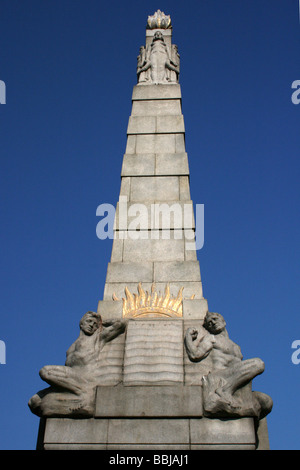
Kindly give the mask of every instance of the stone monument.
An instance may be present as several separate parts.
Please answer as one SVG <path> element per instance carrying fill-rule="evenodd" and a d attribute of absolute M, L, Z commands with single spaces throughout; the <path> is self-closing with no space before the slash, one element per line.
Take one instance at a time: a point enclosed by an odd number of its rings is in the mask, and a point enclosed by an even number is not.
<path fill-rule="evenodd" d="M 190 197 L 188 157 L 185 148 L 185 129 L 181 106 L 181 89 L 179 84 L 180 62 L 177 46 L 172 43 L 172 27 L 170 17 L 159 10 L 154 15 L 148 17 L 145 46 L 141 46 L 137 60 L 137 82 L 132 93 L 132 110 L 127 129 L 127 143 L 122 165 L 120 197 L 116 211 L 113 246 L 102 300 L 98 302 L 97 312 L 87 312 L 80 321 L 79 337 L 68 349 L 65 365 L 45 365 L 39 375 L 50 386 L 34 395 L 29 402 L 30 410 L 40 417 L 38 449 L 153 449 L 157 450 L 218 449 L 269 449 L 266 416 L 272 409 L 272 400 L 268 395 L 252 390 L 252 380 L 264 371 L 264 362 L 258 358 L 243 359 L 240 347 L 230 340 L 224 319 L 220 314 L 211 312 L 203 295 L 199 263 L 197 259 L 193 202 Z"/>

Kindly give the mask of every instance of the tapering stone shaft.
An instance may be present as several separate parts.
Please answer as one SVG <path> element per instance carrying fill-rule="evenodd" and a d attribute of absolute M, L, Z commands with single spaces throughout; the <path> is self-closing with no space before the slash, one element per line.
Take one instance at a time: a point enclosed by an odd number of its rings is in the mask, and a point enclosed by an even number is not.
<path fill-rule="evenodd" d="M 122 298 L 126 286 L 135 291 L 138 283 L 142 282 L 147 290 L 154 281 L 160 290 L 169 282 L 172 295 L 176 295 L 180 287 L 184 287 L 185 297 L 189 298 L 194 295 L 196 300 L 203 298 L 200 270 L 195 249 L 187 249 L 187 245 L 193 243 L 195 224 L 192 199 L 190 195 L 188 158 L 185 147 L 185 131 L 181 105 L 181 93 L 180 84 L 171 84 L 145 85 L 139 84 L 134 87 L 132 98 L 132 110 L 128 125 L 126 152 L 123 158 L 120 195 L 116 216 L 113 248 L 105 285 L 104 300 L 110 301 L 114 292 L 117 298 Z"/>

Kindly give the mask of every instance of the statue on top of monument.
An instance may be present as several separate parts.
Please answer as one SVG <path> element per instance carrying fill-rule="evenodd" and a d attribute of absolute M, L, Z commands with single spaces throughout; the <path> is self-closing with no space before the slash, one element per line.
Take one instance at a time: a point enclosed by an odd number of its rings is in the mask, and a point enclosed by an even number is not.
<path fill-rule="evenodd" d="M 173 83 L 177 83 L 178 81 L 180 69 L 180 57 L 178 53 L 178 49 L 176 45 L 172 45 L 170 53 L 164 39 L 162 32 L 158 30 L 154 34 L 151 44 L 146 47 L 141 46 L 138 58 L 137 71 L 138 83 L 149 83 L 154 84 Z"/>
<path fill-rule="evenodd" d="M 95 312 L 88 311 L 80 321 L 80 334 L 76 341 L 71 345 L 66 354 L 66 361 L 64 366 L 58 365 L 48 365 L 43 367 L 39 373 L 41 378 L 51 386 L 37 393 L 30 399 L 28 404 L 32 412 L 40 416 L 70 416 L 74 417 L 89 416 L 93 416 L 95 403 L 95 390 L 99 380 L 99 373 L 101 369 L 101 352 L 106 343 L 110 342 L 125 331 L 127 320 L 122 319 L 102 321 L 100 314 Z"/>
<path fill-rule="evenodd" d="M 192 362 L 209 361 L 208 365 L 210 372 L 202 377 L 203 395 L 203 406 L 205 415 L 212 417 L 230 417 L 253 416 L 261 419 L 271 411 L 273 403 L 269 396 L 260 392 L 252 392 L 251 385 L 252 379 L 264 371 L 264 362 L 258 358 L 244 360 L 239 346 L 230 340 L 226 328 L 226 323 L 222 315 L 211 312 L 207 312 L 202 326 L 206 331 L 204 335 L 200 335 L 198 330 L 194 328 L 188 328 L 185 337 L 185 344 L 188 357 Z"/>

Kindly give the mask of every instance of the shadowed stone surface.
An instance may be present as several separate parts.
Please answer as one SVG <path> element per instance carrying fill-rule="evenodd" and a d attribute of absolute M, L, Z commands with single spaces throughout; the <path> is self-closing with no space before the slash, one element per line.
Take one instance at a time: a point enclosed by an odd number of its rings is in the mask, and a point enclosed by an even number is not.
<path fill-rule="evenodd" d="M 44 437 L 45 449 L 76 449 L 129 450 L 133 449 L 138 450 L 170 450 L 174 449 L 179 450 L 254 450 L 256 446 L 254 423 L 252 418 L 245 418 L 238 420 L 210 420 L 206 418 L 192 419 L 185 418 L 181 419 L 158 419 L 154 418 L 150 419 L 127 418 L 119 419 L 91 419 L 87 420 L 55 419 L 47 420 Z"/>
<path fill-rule="evenodd" d="M 97 392 L 95 417 L 101 418 L 116 417 L 138 417 L 142 418 L 147 417 L 188 417 L 192 416 L 197 417 L 202 417 L 202 392 L 200 386 L 188 387 L 181 385 L 159 386 L 147 386 L 147 388 L 140 386 L 127 386 L 119 385 L 115 387 L 98 387 Z"/>

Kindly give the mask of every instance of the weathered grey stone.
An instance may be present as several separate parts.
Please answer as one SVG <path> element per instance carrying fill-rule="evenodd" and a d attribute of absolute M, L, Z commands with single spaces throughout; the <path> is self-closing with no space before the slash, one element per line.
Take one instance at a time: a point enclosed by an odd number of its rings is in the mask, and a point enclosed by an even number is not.
<path fill-rule="evenodd" d="M 115 263 L 109 263 L 108 265 L 106 283 L 118 283 L 123 282 L 127 283 L 134 282 L 138 283 L 141 282 L 153 282 L 153 263 L 149 262 L 137 262 L 127 261 L 129 262 Z"/>
<path fill-rule="evenodd" d="M 135 262 L 154 261 L 184 261 L 184 239 L 178 240 L 173 239 L 165 240 L 161 238 L 156 240 L 150 238 L 146 240 L 136 240 L 128 239 L 124 240 L 123 259 L 124 262 L 134 260 Z"/>
<path fill-rule="evenodd" d="M 187 387 L 183 385 L 162 386 L 152 386 L 148 385 L 146 390 L 144 386 L 123 386 L 122 384 L 115 387 L 98 387 L 97 389 L 95 417 L 101 418 L 118 417 L 130 418 L 145 417 L 153 418 L 158 417 L 167 418 L 171 417 L 179 418 L 192 416 L 197 417 L 202 417 L 202 391 L 200 386 Z"/>
<path fill-rule="evenodd" d="M 129 177 L 122 177 L 121 181 L 120 196 L 126 197 L 127 199 L 128 201 L 130 197 L 130 190 L 131 178 Z"/>
<path fill-rule="evenodd" d="M 174 99 L 166 100 L 160 99 L 158 100 L 151 100 L 137 101 L 133 101 L 132 105 L 132 109 L 131 116 L 147 116 L 170 115 L 181 115 L 181 99 Z"/>
<path fill-rule="evenodd" d="M 98 302 L 98 306 L 97 311 L 101 316 L 103 320 L 107 320 L 113 318 L 122 318 L 122 312 L 123 304 L 122 300 L 118 301 L 114 301 L 111 299 L 109 300 L 102 300 Z"/>
<path fill-rule="evenodd" d="M 154 278 L 155 282 L 190 281 L 201 281 L 200 271 L 200 267 L 197 261 L 185 261 L 181 262 L 154 262 Z"/>
<path fill-rule="evenodd" d="M 128 135 L 127 137 L 127 141 L 125 153 L 128 154 L 135 154 L 136 152 L 136 144 L 137 136 L 135 135 Z M 142 153 L 144 152 L 140 152 L 138 153 Z"/>
<path fill-rule="evenodd" d="M 124 451 L 128 450 L 132 450 L 149 451 L 147 450 L 154 451 L 152 450 L 161 451 L 168 451 L 177 450 L 175 451 L 183 450 L 187 450 L 190 448 L 189 444 L 173 444 L 175 445 L 169 444 L 107 444 L 106 449 L 109 450 L 120 450 Z M 131 460 L 130 463 L 131 465 Z"/>
<path fill-rule="evenodd" d="M 185 151 L 185 148 L 182 148 L 182 142 L 180 142 L 178 146 L 177 143 L 176 134 L 144 134 L 140 135 L 136 135 L 132 136 L 136 139 L 135 152 L 126 150 L 126 153 L 136 153 L 140 154 L 149 153 L 176 153 L 174 152 L 180 153 Z"/>
<path fill-rule="evenodd" d="M 123 239 L 115 238 L 114 237 L 113 243 L 111 257 L 111 262 L 121 262 L 123 259 Z"/>
<path fill-rule="evenodd" d="M 155 154 L 148 154 L 150 153 L 144 155 L 140 154 L 136 155 L 137 154 L 124 154 L 121 176 L 155 176 L 155 167 L 156 163 Z"/>
<path fill-rule="evenodd" d="M 135 448 L 135 445 L 143 444 L 149 446 L 160 444 L 168 445 L 169 444 L 189 444 L 189 420 L 187 419 L 136 419 L 113 419 L 109 420 L 108 437 L 108 442 L 122 445 L 126 444 L 131 445 L 131 448 Z"/>
<path fill-rule="evenodd" d="M 191 229 L 186 229 L 184 230 L 185 242 L 185 261 L 197 261 L 197 254 L 196 235 L 195 230 Z"/>
<path fill-rule="evenodd" d="M 124 362 L 124 377 L 123 381 L 124 385 L 161 385 L 182 383 L 184 375 L 183 370 L 183 351 L 182 347 L 183 327 L 182 321 L 172 320 L 140 320 L 135 321 L 131 320 L 128 325 L 127 331 Z"/>
<path fill-rule="evenodd" d="M 162 154 L 156 154 L 156 162 L 155 173 L 157 176 L 162 175 L 189 175 L 189 168 L 187 155 L 184 151 L 184 153 Z"/>
<path fill-rule="evenodd" d="M 253 444 L 195 444 L 197 445 L 191 444 L 190 449 L 196 451 L 194 450 L 199 450 L 220 451 L 254 451 L 255 449 L 255 445 Z"/>
<path fill-rule="evenodd" d="M 149 201 L 172 201 L 179 200 L 179 178 L 175 176 L 170 176 L 166 177 L 160 176 L 162 177 L 132 177 L 131 182 L 130 201 L 144 202 Z"/>
<path fill-rule="evenodd" d="M 145 86 L 137 85 L 133 88 L 132 100 L 153 100 L 174 99 L 181 99 L 181 88 L 179 84 L 167 84 L 161 85 L 149 85 Z"/>
<path fill-rule="evenodd" d="M 255 447 L 255 435 L 254 422 L 253 418 L 245 418 L 237 420 L 224 420 L 203 418 L 201 419 L 190 419 L 191 444 L 193 445 L 197 444 L 222 445 L 242 445 L 242 444 Z"/>
<path fill-rule="evenodd" d="M 102 443 L 106 444 L 107 440 L 108 423 L 107 419 L 98 420 L 92 419 L 80 419 L 80 420 L 64 418 L 52 418 L 46 420 L 46 424 L 44 438 L 44 442 L 47 447 L 53 444 L 97 444 Z"/>
<path fill-rule="evenodd" d="M 180 419 L 134 418 L 128 419 L 109 419 L 105 418 L 73 420 L 52 418 L 47 420 L 43 440 L 45 449 L 71 449 L 94 449 L 119 449 L 137 449 L 178 450 L 182 449 L 201 450 L 254 450 L 256 445 L 254 423 L 252 418 L 245 418 L 237 420 L 225 420 L 201 418 L 191 419 L 186 418 Z M 171 409 L 171 404 L 166 402 L 167 409 Z M 128 387 L 128 393 L 133 388 Z"/>
<path fill-rule="evenodd" d="M 156 119 L 156 132 L 159 133 L 184 133 L 185 131 L 184 120 L 182 115 L 178 116 L 169 115 L 169 116 L 165 115 L 163 116 L 157 116 Z"/>
<path fill-rule="evenodd" d="M 268 419 L 264 418 L 258 422 L 257 437 L 258 444 L 257 445 L 257 450 L 270 450 L 270 446 L 268 434 L 268 429 L 267 420 Z"/>
<path fill-rule="evenodd" d="M 154 116 L 130 116 L 127 130 L 127 134 L 147 134 L 156 133 L 156 117 Z"/>
<path fill-rule="evenodd" d="M 191 199 L 190 192 L 189 177 L 187 176 L 180 176 L 179 179 L 180 200 L 189 200 Z"/>
<path fill-rule="evenodd" d="M 184 299 L 183 302 L 183 316 L 185 320 L 192 320 L 196 319 L 198 320 L 202 320 L 206 317 L 205 316 L 208 311 L 208 304 L 206 299 Z"/>
<path fill-rule="evenodd" d="M 170 115 L 168 116 L 164 115 L 162 116 L 130 116 L 127 131 L 127 135 L 134 134 L 153 134 L 157 133 L 161 134 L 178 133 L 184 133 L 184 121 L 182 115 L 178 116 Z"/>
<path fill-rule="evenodd" d="M 42 450 L 63 450 L 76 451 L 80 450 L 83 451 L 98 450 L 96 451 L 103 450 L 107 450 L 108 446 L 105 444 L 87 444 L 75 443 L 71 443 L 65 444 L 58 443 L 54 444 L 47 444 L 46 443 Z"/>
<path fill-rule="evenodd" d="M 120 335 L 112 341 L 108 342 L 101 351 L 99 359 L 99 365 L 97 373 L 97 386 L 115 386 L 121 382 L 123 378 L 123 364 L 125 344 L 125 335 Z M 111 319 L 105 319 L 103 316 L 103 324 Z"/>
<path fill-rule="evenodd" d="M 176 153 L 180 153 L 185 152 L 185 136 L 182 132 L 181 134 L 175 134 L 175 145 Z"/>

